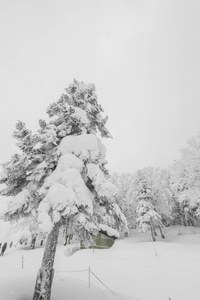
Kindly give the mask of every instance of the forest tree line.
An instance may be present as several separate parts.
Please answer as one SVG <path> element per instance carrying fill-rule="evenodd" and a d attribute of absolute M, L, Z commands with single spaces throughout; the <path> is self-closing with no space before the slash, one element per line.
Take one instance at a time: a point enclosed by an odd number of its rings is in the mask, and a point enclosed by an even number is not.
<path fill-rule="evenodd" d="M 187 141 L 186 145 L 181 151 L 180 159 L 174 161 L 168 168 L 164 169 L 149 167 L 140 169 L 133 173 L 114 173 L 112 176 L 112 181 L 118 188 L 119 192 L 116 199 L 119 206 L 127 219 L 129 228 L 134 228 L 138 227 L 142 231 L 150 230 L 151 224 L 152 221 L 156 227 L 163 227 L 164 231 L 167 226 L 173 225 L 196 226 L 200 226 L 200 132 L 197 136 Z"/>

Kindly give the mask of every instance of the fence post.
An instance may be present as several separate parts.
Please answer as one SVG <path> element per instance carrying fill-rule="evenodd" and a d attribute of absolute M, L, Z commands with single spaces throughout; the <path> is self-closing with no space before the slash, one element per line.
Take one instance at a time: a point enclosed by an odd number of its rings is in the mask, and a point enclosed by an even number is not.
<path fill-rule="evenodd" d="M 152 237 L 152 242 L 154 250 L 156 256 L 158 256 L 154 243 L 153 239 Z"/>
<path fill-rule="evenodd" d="M 22 255 L 22 259 L 21 264 L 23 270 L 24 267 L 24 255 Z"/>
<path fill-rule="evenodd" d="M 90 267 L 89 265 L 88 272 L 88 283 L 90 289 Z"/>

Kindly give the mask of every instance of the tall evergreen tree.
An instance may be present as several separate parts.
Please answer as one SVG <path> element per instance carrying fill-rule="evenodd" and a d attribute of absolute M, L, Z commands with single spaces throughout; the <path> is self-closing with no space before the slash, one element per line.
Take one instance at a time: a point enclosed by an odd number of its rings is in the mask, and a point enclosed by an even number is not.
<path fill-rule="evenodd" d="M 24 123 L 18 122 L 13 136 L 18 140 L 17 144 L 22 153 L 13 156 L 10 161 L 4 164 L 1 182 L 7 186 L 0 194 L 14 196 L 5 214 L 5 220 L 29 219 L 35 222 L 37 216 L 37 229 L 48 233 L 48 235 L 41 267 L 38 273 L 33 299 L 50 300 L 51 286 L 53 278 L 53 266 L 59 230 L 61 226 L 68 224 L 85 244 L 91 243 L 91 234 L 97 233 L 101 223 L 120 230 L 127 230 L 126 220 L 115 200 L 117 189 L 109 180 L 106 164 L 106 150 L 99 137 L 112 137 L 105 126 L 107 119 L 102 116 L 103 109 L 98 103 L 94 85 L 75 81 L 69 86 L 59 100 L 50 105 L 47 110 L 49 121 L 39 120 L 40 129 L 34 135 L 26 128 Z"/>
<path fill-rule="evenodd" d="M 152 240 L 155 241 L 156 241 L 156 235 L 157 237 L 156 228 L 159 228 L 162 238 L 165 238 L 164 231 L 165 233 L 166 229 L 163 224 L 161 218 L 161 217 L 155 210 L 152 204 L 144 200 L 141 200 L 138 205 L 137 210 L 137 224 L 141 232 L 145 232 L 149 231 L 151 232 Z"/>
<path fill-rule="evenodd" d="M 156 212 L 155 208 L 156 207 L 152 204 L 155 203 L 155 196 L 153 193 L 152 187 L 148 177 L 146 173 L 144 173 L 139 170 L 137 173 L 136 182 L 137 183 L 136 194 L 138 204 L 137 209 L 137 217 L 136 221 L 138 226 L 139 226 L 140 231 L 145 232 L 150 231 L 153 241 L 155 241 L 157 236 L 156 229 L 158 228 L 161 234 L 162 238 L 165 238 L 164 231 L 165 233 L 166 229 L 162 222 L 162 219 L 159 213 Z"/>

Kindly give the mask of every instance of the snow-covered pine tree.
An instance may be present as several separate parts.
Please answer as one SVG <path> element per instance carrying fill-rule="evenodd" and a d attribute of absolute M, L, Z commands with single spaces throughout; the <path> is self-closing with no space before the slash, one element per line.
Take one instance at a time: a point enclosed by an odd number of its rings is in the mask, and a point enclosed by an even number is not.
<path fill-rule="evenodd" d="M 138 203 L 137 210 L 137 217 L 136 221 L 138 226 L 139 226 L 140 231 L 145 232 L 149 231 L 151 232 L 152 240 L 156 242 L 156 235 L 157 237 L 156 229 L 158 228 L 161 234 L 162 238 L 166 238 L 164 234 L 166 230 L 165 226 L 163 225 L 161 216 L 156 212 L 152 202 L 154 202 L 151 185 L 148 181 L 148 177 L 143 173 L 139 170 L 137 173 L 136 184 L 137 182 L 136 195 Z"/>
<path fill-rule="evenodd" d="M 39 232 L 37 216 L 38 212 L 38 206 L 41 199 L 38 193 L 38 189 L 44 182 L 45 177 L 55 168 L 56 160 L 54 155 L 55 149 L 50 153 L 44 147 L 49 141 L 45 142 L 47 138 L 40 130 L 34 135 L 28 130 L 23 122 L 18 121 L 16 125 L 16 129 L 13 134 L 17 141 L 16 145 L 20 148 L 20 153 L 13 155 L 9 161 L 2 164 L 3 170 L 1 174 L 0 183 L 7 187 L 0 191 L 0 194 L 6 196 L 14 196 L 9 202 L 8 207 L 4 215 L 4 220 L 14 222 L 16 222 L 16 225 L 23 234 L 23 230 L 27 231 L 27 227 L 29 227 L 30 232 L 34 237 Z M 52 162 L 54 158 L 54 164 L 45 163 L 49 161 Z M 41 143 L 40 147 L 37 146 Z"/>
<path fill-rule="evenodd" d="M 14 135 L 18 140 L 18 145 L 22 152 L 3 165 L 2 182 L 8 187 L 1 193 L 14 196 L 4 217 L 8 220 L 23 218 L 25 221 L 27 217 L 34 219 L 38 216 L 38 227 L 41 231 L 49 233 L 48 235 L 41 267 L 38 273 L 33 299 L 50 300 L 51 286 L 53 278 L 53 266 L 59 230 L 61 226 L 68 224 L 73 227 L 74 233 L 86 244 L 91 243 L 91 235 L 97 233 L 101 223 L 120 230 L 127 230 L 126 219 L 114 200 L 118 189 L 108 180 L 108 172 L 105 166 L 107 162 L 105 158 L 106 150 L 98 135 L 100 133 L 101 137 L 111 137 L 105 126 L 107 119 L 102 116 L 103 109 L 98 103 L 94 85 L 75 81 L 69 86 L 59 100 L 50 105 L 47 110 L 50 119 L 48 122 L 40 120 L 40 128 L 36 134 L 32 135 L 22 122 L 17 123 L 17 129 Z"/>
<path fill-rule="evenodd" d="M 168 171 L 164 169 L 149 167 L 148 168 L 144 168 L 140 170 L 140 172 L 145 179 L 149 189 L 151 196 L 149 199 L 155 210 L 161 216 L 163 224 L 168 225 L 170 224 L 171 220 L 172 206 L 173 208 L 174 202 L 172 192 L 170 186 L 170 175 Z"/>
<path fill-rule="evenodd" d="M 143 232 L 151 231 L 152 240 L 155 241 L 156 241 L 156 235 L 157 237 L 156 228 L 159 228 L 162 238 L 165 238 L 164 231 L 165 233 L 166 229 L 163 224 L 161 218 L 161 217 L 154 209 L 153 205 L 150 203 L 144 200 L 141 200 L 138 205 L 137 210 L 137 214 L 138 216 L 136 221 L 140 231 Z"/>

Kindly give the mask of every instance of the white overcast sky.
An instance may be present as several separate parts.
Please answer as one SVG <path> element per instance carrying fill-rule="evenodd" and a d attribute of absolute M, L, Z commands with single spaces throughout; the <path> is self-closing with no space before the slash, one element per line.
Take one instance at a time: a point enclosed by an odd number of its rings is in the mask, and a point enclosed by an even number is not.
<path fill-rule="evenodd" d="M 12 136 L 17 120 L 23 120 L 34 132 L 38 127 L 38 119 L 46 117 L 46 107 L 52 102 L 57 100 L 64 91 L 65 87 L 75 78 L 80 81 L 95 83 L 99 101 L 109 118 L 107 126 L 113 136 L 113 140 L 106 141 L 107 151 L 108 167 L 110 171 L 131 172 L 146 166 L 166 167 L 175 159 L 179 157 L 179 149 L 185 146 L 186 140 L 196 135 L 200 128 L 200 86 L 199 82 L 200 70 L 200 0 L 68 0 L 0 0 L 0 142 L 0 162 L 6 161 L 16 152 L 15 141 Z"/>

